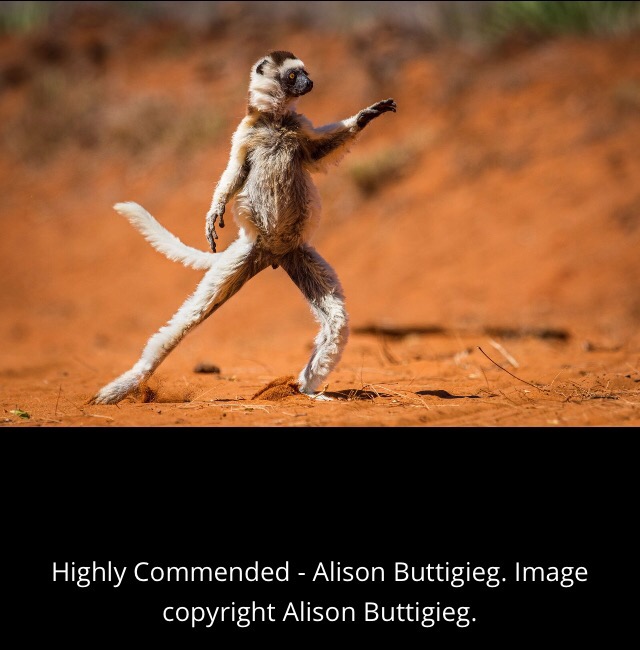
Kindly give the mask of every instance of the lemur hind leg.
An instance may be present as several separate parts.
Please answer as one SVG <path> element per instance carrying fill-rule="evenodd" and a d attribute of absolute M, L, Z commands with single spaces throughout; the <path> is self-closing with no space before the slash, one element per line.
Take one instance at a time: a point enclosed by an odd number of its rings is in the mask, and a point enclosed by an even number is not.
<path fill-rule="evenodd" d="M 169 321 L 155 334 L 148 341 L 139 360 L 132 368 L 113 381 L 102 388 L 88 403 L 94 404 L 113 404 L 139 389 L 166 357 L 189 332 L 214 312 L 232 296 L 252 277 L 267 266 L 273 261 L 271 257 L 266 257 L 250 238 L 240 237 L 225 250 L 215 256 L 213 265 L 207 272 L 192 295 L 188 298 Z"/>
<path fill-rule="evenodd" d="M 300 392 L 318 399 L 331 399 L 315 392 L 340 360 L 348 338 L 348 317 L 345 307 L 345 301 L 341 285 L 334 270 L 319 254 L 313 247 L 305 244 L 281 258 L 279 263 L 300 289 L 308 302 L 313 313 L 321 328 L 315 339 L 315 347 L 307 364 L 298 377 Z"/>

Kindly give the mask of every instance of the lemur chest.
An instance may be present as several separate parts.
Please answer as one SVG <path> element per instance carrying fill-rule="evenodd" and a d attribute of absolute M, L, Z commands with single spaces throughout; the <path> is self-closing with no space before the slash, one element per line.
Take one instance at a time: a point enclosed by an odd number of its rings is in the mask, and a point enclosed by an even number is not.
<path fill-rule="evenodd" d="M 297 246 L 308 237 L 318 221 L 320 205 L 317 191 L 304 165 L 305 153 L 299 134 L 296 129 L 285 126 L 278 127 L 274 125 L 253 130 L 248 146 L 248 176 L 236 200 L 237 215 L 247 228 L 255 227 L 262 237 L 263 244 L 275 253 L 280 254 Z"/>
<path fill-rule="evenodd" d="M 299 137 L 296 131 L 289 126 L 273 127 L 257 129 L 252 139 L 249 157 L 253 167 L 255 166 L 257 172 L 274 176 L 289 175 L 302 165 L 302 149 Z"/>
<path fill-rule="evenodd" d="M 312 185 L 310 175 L 304 166 L 304 152 L 298 133 L 294 129 L 285 126 L 279 127 L 271 126 L 258 129 L 254 133 L 249 148 L 249 174 L 245 185 L 251 198 L 252 205 L 260 211 L 281 218 L 289 212 L 295 213 L 295 218 L 305 218 L 309 201 L 309 186 Z"/>

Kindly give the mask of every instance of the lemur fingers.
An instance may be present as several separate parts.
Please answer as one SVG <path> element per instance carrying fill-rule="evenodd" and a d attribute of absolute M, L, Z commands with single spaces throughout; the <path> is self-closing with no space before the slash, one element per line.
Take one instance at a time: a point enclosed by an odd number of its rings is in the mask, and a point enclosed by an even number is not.
<path fill-rule="evenodd" d="M 390 99 L 383 100 L 369 107 L 371 109 L 375 109 L 381 112 L 385 112 L 390 111 L 396 112 L 397 106 L 395 102 L 392 98 L 388 98 Z"/>
<path fill-rule="evenodd" d="M 216 253 L 216 245 L 215 241 L 218 237 L 213 221 L 208 218 L 207 216 L 207 220 L 205 232 L 206 237 L 212 252 Z"/>
<path fill-rule="evenodd" d="M 397 106 L 393 99 L 390 98 L 376 103 L 362 110 L 358 115 L 356 122 L 359 127 L 363 128 L 371 121 L 385 112 L 396 112 Z"/>
<path fill-rule="evenodd" d="M 218 239 L 218 235 L 215 229 L 215 222 L 219 219 L 219 224 L 221 228 L 224 227 L 223 215 L 225 210 L 224 206 L 218 206 L 210 209 L 206 216 L 206 225 L 205 232 L 207 240 L 213 252 L 216 252 L 216 245 L 215 240 Z"/>

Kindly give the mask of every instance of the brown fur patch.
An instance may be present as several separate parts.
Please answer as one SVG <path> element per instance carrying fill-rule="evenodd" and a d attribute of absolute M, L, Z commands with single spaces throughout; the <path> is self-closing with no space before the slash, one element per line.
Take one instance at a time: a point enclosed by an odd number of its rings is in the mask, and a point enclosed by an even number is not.
<path fill-rule="evenodd" d="M 275 64 L 278 68 L 286 59 L 297 59 L 297 57 L 292 53 L 288 51 L 273 51 L 269 53 L 269 55 Z"/>
<path fill-rule="evenodd" d="M 299 384 L 294 376 L 283 376 L 277 378 L 270 382 L 253 395 L 252 399 L 258 399 L 274 401 L 284 400 L 287 397 L 299 394 Z"/>

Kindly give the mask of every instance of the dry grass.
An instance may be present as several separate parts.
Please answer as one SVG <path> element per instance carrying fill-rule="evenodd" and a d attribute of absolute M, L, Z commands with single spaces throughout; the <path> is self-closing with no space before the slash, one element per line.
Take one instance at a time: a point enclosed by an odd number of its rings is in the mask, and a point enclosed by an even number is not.
<path fill-rule="evenodd" d="M 348 172 L 355 185 L 365 197 L 371 197 L 388 184 L 400 179 L 416 160 L 418 153 L 415 147 L 409 144 L 402 144 L 385 148 L 372 155 L 359 158 L 348 167 Z"/>
<path fill-rule="evenodd" d="M 179 109 L 169 94 L 139 95 L 124 99 L 119 103 L 107 100 L 105 83 L 98 77 L 83 77 L 80 84 L 72 69 L 43 67 L 31 72 L 26 84 L 23 109 L 0 126 L 0 141 L 5 149 L 24 162 L 45 164 L 68 147 L 83 149 L 111 149 L 129 157 L 146 155 L 155 149 L 169 150 L 175 156 L 187 155 L 215 143 L 222 132 L 224 123 L 220 115 L 208 105 L 201 101 Z"/>

